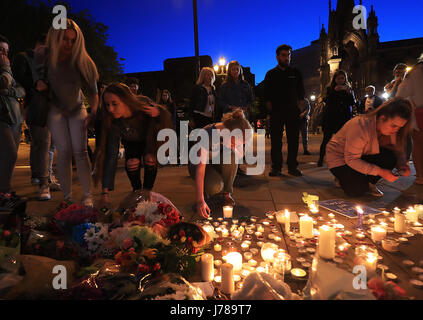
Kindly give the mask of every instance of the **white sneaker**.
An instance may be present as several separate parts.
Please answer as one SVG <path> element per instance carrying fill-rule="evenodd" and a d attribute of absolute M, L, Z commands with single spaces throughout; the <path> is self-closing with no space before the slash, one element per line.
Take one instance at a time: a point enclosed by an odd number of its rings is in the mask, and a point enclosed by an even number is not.
<path fill-rule="evenodd" d="M 376 197 L 383 197 L 384 195 L 384 193 L 376 187 L 377 186 L 373 184 L 369 184 L 369 194 Z"/>
<path fill-rule="evenodd" d="M 48 185 L 44 185 L 40 187 L 39 195 L 38 200 L 41 201 L 46 201 L 51 199 L 50 189 Z"/>
<path fill-rule="evenodd" d="M 87 207 L 94 207 L 94 204 L 92 196 L 87 196 L 86 198 L 82 200 L 82 204 Z"/>

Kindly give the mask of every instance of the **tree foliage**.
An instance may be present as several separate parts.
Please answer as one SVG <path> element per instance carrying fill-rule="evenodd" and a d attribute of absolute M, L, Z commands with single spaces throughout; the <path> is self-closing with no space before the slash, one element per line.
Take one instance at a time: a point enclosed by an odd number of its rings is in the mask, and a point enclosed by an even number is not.
<path fill-rule="evenodd" d="M 100 22 L 96 22 L 90 13 L 86 10 L 74 12 L 68 3 L 64 2 L 59 2 L 35 0 L 30 1 L 24 0 L 0 0 L 0 33 L 8 38 L 11 44 L 11 57 L 17 53 L 34 47 L 36 40 L 40 34 L 47 33 L 55 16 L 52 12 L 52 9 L 55 4 L 62 4 L 66 6 L 68 10 L 68 17 L 74 20 L 80 27 L 84 35 L 88 52 L 96 64 L 102 81 L 109 82 L 119 79 L 123 72 L 123 65 L 119 62 L 123 60 L 118 58 L 118 54 L 113 47 L 107 45 L 108 33 L 107 35 L 108 27 Z"/>

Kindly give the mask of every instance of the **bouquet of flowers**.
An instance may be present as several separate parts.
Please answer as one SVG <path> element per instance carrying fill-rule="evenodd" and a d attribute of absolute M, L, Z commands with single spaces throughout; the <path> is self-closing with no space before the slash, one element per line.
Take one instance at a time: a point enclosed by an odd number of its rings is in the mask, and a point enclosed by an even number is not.
<path fill-rule="evenodd" d="M 405 290 L 400 287 L 392 281 L 385 282 L 380 277 L 374 277 L 368 281 L 368 287 L 372 294 L 379 300 L 402 300 L 406 299 L 406 295 Z"/>
<path fill-rule="evenodd" d="M 156 203 L 148 201 L 141 201 L 135 208 L 128 210 L 127 215 L 127 221 L 132 222 L 136 221 L 143 225 L 152 226 L 155 224 L 159 224 L 164 227 L 168 227 L 181 221 L 178 212 L 174 207 L 169 204 L 165 203 Z"/>
<path fill-rule="evenodd" d="M 73 227 L 85 223 L 95 223 L 98 218 L 98 212 L 95 208 L 83 206 L 81 205 L 74 204 L 62 209 L 56 213 L 53 217 L 50 222 L 50 228 L 53 233 L 67 234 L 65 233 L 71 234 Z"/>

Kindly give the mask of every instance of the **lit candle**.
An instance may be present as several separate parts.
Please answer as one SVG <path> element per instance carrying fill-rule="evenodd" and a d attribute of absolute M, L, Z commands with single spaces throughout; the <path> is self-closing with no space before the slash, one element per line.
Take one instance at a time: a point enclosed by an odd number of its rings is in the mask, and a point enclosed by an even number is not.
<path fill-rule="evenodd" d="M 261 267 L 257 267 L 256 271 L 259 273 L 265 273 L 266 271 L 266 269 L 265 268 L 260 266 Z"/>
<path fill-rule="evenodd" d="M 223 220 L 223 219 L 224 218 L 220 217 L 216 219 L 220 222 L 224 221 Z"/>
<path fill-rule="evenodd" d="M 284 220 L 285 216 L 283 211 L 279 211 L 277 212 L 276 213 L 276 219 L 278 223 L 283 224 L 284 222 Z"/>
<path fill-rule="evenodd" d="M 257 227 L 257 231 L 263 233 L 264 232 L 264 228 L 261 224 L 257 224 L 256 229 Z"/>
<path fill-rule="evenodd" d="M 229 233 L 229 230 L 227 229 L 222 229 L 222 237 L 228 237 Z"/>
<path fill-rule="evenodd" d="M 316 214 L 319 213 L 319 209 L 316 205 L 316 204 L 313 203 L 309 205 L 309 209 L 312 214 Z"/>
<path fill-rule="evenodd" d="M 303 269 L 295 268 L 296 269 L 292 269 L 291 272 L 292 275 L 297 278 L 303 278 L 305 277 L 307 273 Z"/>
<path fill-rule="evenodd" d="M 244 242 L 244 243 L 241 244 L 241 247 L 243 251 L 247 251 L 249 248 L 249 244 Z"/>
<path fill-rule="evenodd" d="M 326 259 L 333 259 L 335 256 L 335 229 L 331 227 L 324 225 L 319 228 L 320 235 L 319 236 L 319 256 Z"/>
<path fill-rule="evenodd" d="M 252 252 L 245 252 L 244 255 L 245 260 L 247 261 L 251 260 L 253 256 Z"/>
<path fill-rule="evenodd" d="M 209 254 L 205 254 L 201 256 L 201 268 L 202 280 L 208 282 L 212 281 L 214 277 L 214 261 L 213 255 Z"/>
<path fill-rule="evenodd" d="M 416 210 L 412 207 L 411 207 L 407 209 L 406 214 L 407 220 L 413 223 L 416 222 L 418 222 L 418 214 Z"/>
<path fill-rule="evenodd" d="M 262 246 L 261 251 L 261 255 L 264 261 L 268 262 L 272 262 L 274 258 L 274 256 L 278 249 L 278 247 L 276 244 L 270 243 L 266 243 Z"/>
<path fill-rule="evenodd" d="M 274 233 L 270 233 L 268 236 L 268 237 L 270 240 L 274 240 L 276 236 Z"/>
<path fill-rule="evenodd" d="M 421 204 L 417 205 L 415 205 L 415 210 L 417 211 L 418 217 L 422 219 L 423 217 L 423 205 Z"/>
<path fill-rule="evenodd" d="M 262 236 L 262 232 L 257 232 L 259 231 L 255 232 L 256 237 L 261 237 Z"/>
<path fill-rule="evenodd" d="M 207 233 L 210 237 L 212 239 L 214 239 L 215 235 L 214 229 L 213 226 L 209 225 L 205 225 L 204 227 L 203 225 L 203 228 Z"/>
<path fill-rule="evenodd" d="M 257 265 L 257 261 L 253 259 L 250 259 L 248 262 L 248 263 L 251 267 L 255 267 Z"/>
<path fill-rule="evenodd" d="M 217 283 L 221 283 L 221 276 L 216 276 L 214 279 L 215 282 Z"/>
<path fill-rule="evenodd" d="M 246 269 L 242 270 L 241 275 L 244 279 L 245 278 L 252 272 L 249 270 L 244 270 Z"/>
<path fill-rule="evenodd" d="M 330 219 L 334 219 L 335 217 L 336 216 L 332 213 L 329 213 L 328 216 Z"/>
<path fill-rule="evenodd" d="M 356 208 L 358 220 L 357 228 L 362 229 L 363 227 L 363 219 L 364 213 L 363 209 L 359 206 L 356 207 Z"/>
<path fill-rule="evenodd" d="M 398 233 L 406 233 L 406 219 L 405 215 L 400 212 L 396 212 L 395 214 L 394 231 Z"/>
<path fill-rule="evenodd" d="M 240 253 L 236 252 L 231 252 L 226 255 L 226 262 L 233 265 L 234 269 L 235 272 L 240 271 L 241 271 L 242 267 L 242 256 Z"/>
<path fill-rule="evenodd" d="M 224 206 L 223 209 L 223 214 L 225 219 L 229 219 L 232 218 L 233 211 L 233 207 L 231 206 Z"/>
<path fill-rule="evenodd" d="M 367 255 L 365 262 L 365 266 L 367 271 L 371 273 L 375 272 L 377 268 L 378 256 L 378 254 L 377 253 L 369 252 Z"/>
<path fill-rule="evenodd" d="M 372 241 L 376 242 L 380 242 L 386 238 L 387 232 L 386 228 L 382 226 L 378 225 L 379 226 L 372 226 L 371 229 L 371 233 Z"/>
<path fill-rule="evenodd" d="M 290 212 L 287 210 L 285 210 L 285 232 L 288 233 L 290 232 Z"/>
<path fill-rule="evenodd" d="M 300 218 L 300 233 L 303 238 L 308 239 L 313 238 L 313 219 L 307 215 Z"/>
<path fill-rule="evenodd" d="M 222 261 L 220 260 L 216 260 L 215 259 L 214 264 L 216 267 L 220 267 L 222 265 Z"/>
<path fill-rule="evenodd" d="M 222 246 L 220 244 L 216 244 L 214 245 L 214 249 L 217 253 L 218 252 L 222 251 Z"/>
<path fill-rule="evenodd" d="M 274 241 L 279 242 L 281 242 L 282 238 L 278 236 L 275 236 Z"/>
<path fill-rule="evenodd" d="M 226 263 L 222 265 L 221 270 L 221 288 L 222 292 L 228 294 L 232 294 L 234 291 L 234 269 L 233 265 L 229 263 Z"/>

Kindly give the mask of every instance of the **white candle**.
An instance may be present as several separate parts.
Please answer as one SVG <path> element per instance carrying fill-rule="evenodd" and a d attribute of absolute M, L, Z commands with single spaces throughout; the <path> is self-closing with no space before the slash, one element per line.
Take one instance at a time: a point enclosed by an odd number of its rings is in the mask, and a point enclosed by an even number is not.
<path fill-rule="evenodd" d="M 278 247 L 276 244 L 270 243 L 266 243 L 262 246 L 261 251 L 261 255 L 264 261 L 268 262 L 272 262 L 274 260 L 274 256 L 278 249 Z"/>
<path fill-rule="evenodd" d="M 418 214 L 416 210 L 412 207 L 411 207 L 407 209 L 406 214 L 407 220 L 413 223 L 416 222 L 418 222 Z"/>
<path fill-rule="evenodd" d="M 415 210 L 417 211 L 418 217 L 422 219 L 423 217 L 423 205 L 419 204 L 421 205 L 415 205 Z"/>
<path fill-rule="evenodd" d="M 290 232 L 290 212 L 287 210 L 285 210 L 285 232 L 288 233 Z"/>
<path fill-rule="evenodd" d="M 209 282 L 213 280 L 214 276 L 214 260 L 213 255 L 209 254 L 205 254 L 201 256 L 201 268 L 202 280 L 206 282 Z"/>
<path fill-rule="evenodd" d="M 212 240 L 215 236 L 215 234 L 213 226 L 209 225 L 205 225 L 204 227 L 203 225 L 203 228 L 207 233 L 210 237 Z"/>
<path fill-rule="evenodd" d="M 334 228 L 324 225 L 319 228 L 319 256 L 326 259 L 333 259 L 335 256 L 335 237 L 336 233 Z"/>
<path fill-rule="evenodd" d="M 405 233 L 406 231 L 406 219 L 405 215 L 400 212 L 396 212 L 395 214 L 394 231 L 398 233 Z"/>
<path fill-rule="evenodd" d="M 276 213 L 276 219 L 278 223 L 283 224 L 284 222 L 284 220 L 285 216 L 283 211 L 279 211 L 277 212 Z"/>
<path fill-rule="evenodd" d="M 313 219 L 307 215 L 300 218 L 300 232 L 301 236 L 307 239 L 313 238 Z"/>
<path fill-rule="evenodd" d="M 240 253 L 236 252 L 230 252 L 230 253 L 226 255 L 226 262 L 233 265 L 234 269 L 235 272 L 240 271 L 241 271 L 242 267 L 242 256 Z"/>
<path fill-rule="evenodd" d="M 232 218 L 233 211 L 233 207 L 231 206 L 224 206 L 223 209 L 223 214 L 225 219 L 229 219 Z"/>
<path fill-rule="evenodd" d="M 372 241 L 376 242 L 380 242 L 386 238 L 387 231 L 385 227 L 379 225 L 377 226 L 372 226 L 371 231 L 371 233 Z"/>
<path fill-rule="evenodd" d="M 221 288 L 222 292 L 228 294 L 232 294 L 234 291 L 234 269 L 233 265 L 229 263 L 226 263 L 222 265 L 221 270 Z"/>
<path fill-rule="evenodd" d="M 242 242 L 241 247 L 243 251 L 247 251 L 249 248 L 249 244 L 247 243 L 243 243 Z"/>
<path fill-rule="evenodd" d="M 229 233 L 228 229 L 222 229 L 222 237 L 228 237 Z"/>
<path fill-rule="evenodd" d="M 377 254 L 372 253 L 368 252 L 367 255 L 366 259 L 364 263 L 365 263 L 366 270 L 370 273 L 371 273 L 375 272 L 377 268 L 378 256 Z"/>

